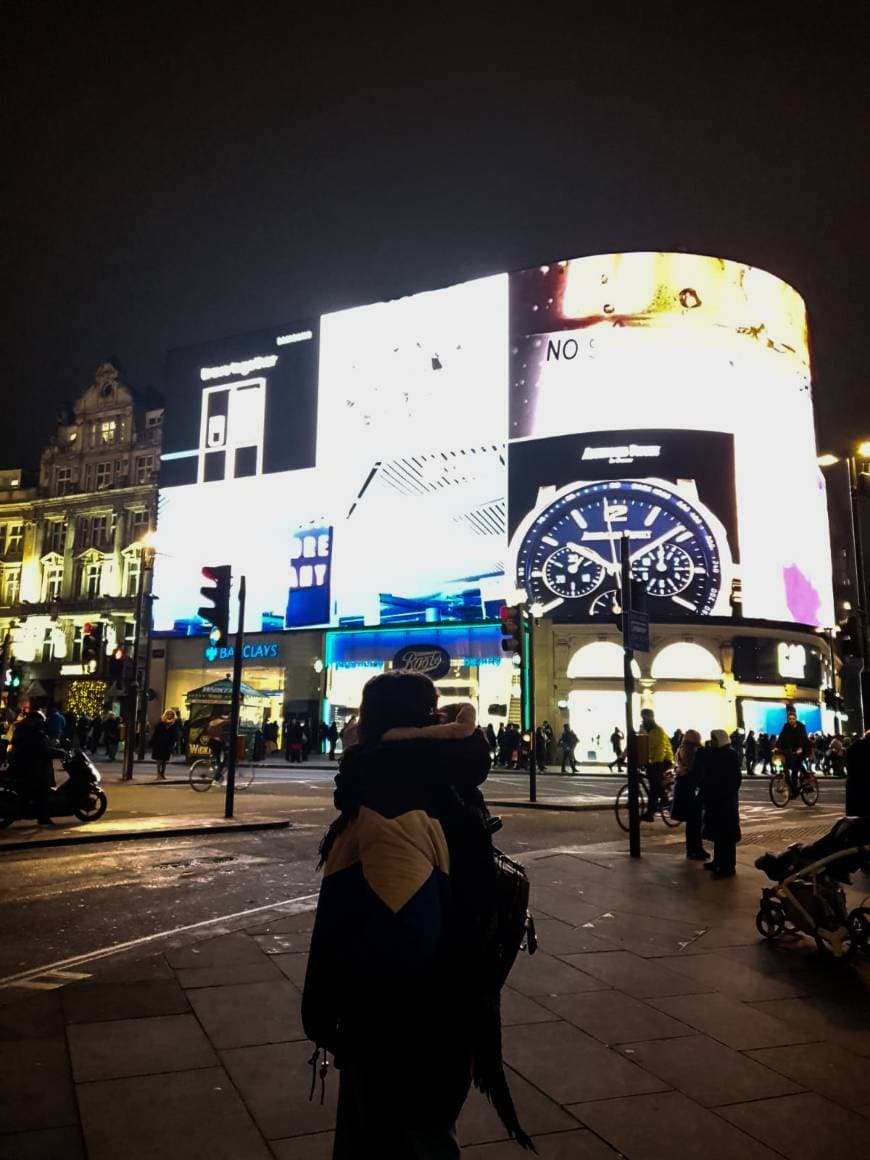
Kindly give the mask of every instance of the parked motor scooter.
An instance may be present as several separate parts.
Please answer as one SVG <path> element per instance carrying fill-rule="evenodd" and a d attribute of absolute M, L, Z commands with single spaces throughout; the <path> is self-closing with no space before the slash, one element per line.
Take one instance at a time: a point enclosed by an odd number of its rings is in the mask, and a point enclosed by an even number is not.
<path fill-rule="evenodd" d="M 78 749 L 68 752 L 59 761 L 69 778 L 59 787 L 51 790 L 50 817 L 74 816 L 84 822 L 96 821 L 103 816 L 107 807 L 107 796 L 100 786 L 101 774 L 84 750 Z M 6 770 L 0 777 L 0 830 L 20 819 L 37 818 L 40 814 L 30 788 L 20 776 Z"/>

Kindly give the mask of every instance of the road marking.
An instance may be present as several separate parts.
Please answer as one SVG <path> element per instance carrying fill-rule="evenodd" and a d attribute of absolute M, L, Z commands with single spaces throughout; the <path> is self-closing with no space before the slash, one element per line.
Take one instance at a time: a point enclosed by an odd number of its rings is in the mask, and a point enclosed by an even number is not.
<path fill-rule="evenodd" d="M 63 984 L 40 983 L 39 978 L 44 975 L 57 975 L 69 968 L 73 968 L 159 940 L 171 938 L 180 934 L 270 910 L 280 909 L 286 907 L 295 907 L 293 914 L 313 907 L 300 904 L 308 903 L 317 898 L 317 892 L 284 900 L 174 928 L 102 948 L 63 960 L 33 968 L 0 979 L 0 988 L 25 986 L 34 989 L 53 989 Z"/>

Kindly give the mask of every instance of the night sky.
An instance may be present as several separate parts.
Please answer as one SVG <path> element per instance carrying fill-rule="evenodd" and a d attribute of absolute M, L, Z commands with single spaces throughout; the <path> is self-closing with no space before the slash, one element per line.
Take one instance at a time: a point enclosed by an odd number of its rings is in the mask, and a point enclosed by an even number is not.
<path fill-rule="evenodd" d="M 562 257 L 635 249 L 685 249 L 749 262 L 782 276 L 804 294 L 811 316 L 820 447 L 830 449 L 870 432 L 868 370 L 870 108 L 863 4 L 757 2 L 751 4 L 575 4 L 567 8 L 464 5 L 453 19 L 434 6 L 407 5 L 397 26 L 376 6 L 324 5 L 321 12 L 282 4 L 4 4 L 0 86 L 5 140 L 0 219 L 3 278 L 0 466 L 32 465 L 51 428 L 54 406 L 87 386 L 97 363 L 114 355 L 133 386 L 162 386 L 164 353 L 174 347 Z"/>

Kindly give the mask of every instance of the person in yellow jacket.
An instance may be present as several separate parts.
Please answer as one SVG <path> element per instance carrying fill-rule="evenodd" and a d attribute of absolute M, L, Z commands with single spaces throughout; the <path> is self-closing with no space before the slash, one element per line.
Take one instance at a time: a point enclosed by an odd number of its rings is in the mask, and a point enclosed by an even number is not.
<path fill-rule="evenodd" d="M 658 809 L 662 793 L 662 781 L 664 773 L 673 766 L 673 751 L 670 739 L 664 729 L 656 723 L 653 709 L 642 709 L 641 714 L 641 728 L 648 734 L 648 762 L 646 771 L 649 788 L 649 799 L 646 813 L 642 820 L 652 822 Z"/>

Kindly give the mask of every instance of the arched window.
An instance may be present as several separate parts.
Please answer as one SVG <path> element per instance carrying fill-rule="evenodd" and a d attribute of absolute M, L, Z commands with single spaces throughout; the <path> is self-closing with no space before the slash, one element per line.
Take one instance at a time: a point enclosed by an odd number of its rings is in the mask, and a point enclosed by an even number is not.
<path fill-rule="evenodd" d="M 707 680 L 719 680 L 723 674 L 718 661 L 708 649 L 694 643 L 681 641 L 668 645 L 660 651 L 652 662 L 651 674 L 653 678 Z"/>
<path fill-rule="evenodd" d="M 571 657 L 566 674 L 569 679 L 592 678 L 610 678 L 621 679 L 623 675 L 623 661 L 624 655 L 622 647 L 613 642 L 605 641 L 596 641 L 583 646 Z M 634 676 L 639 676 L 640 672 L 637 663 L 632 661 Z"/>

